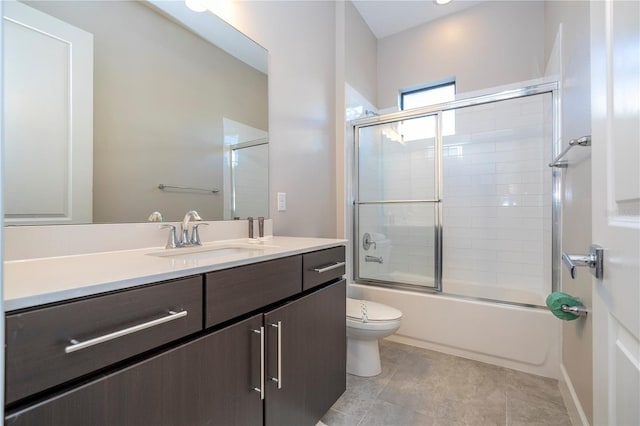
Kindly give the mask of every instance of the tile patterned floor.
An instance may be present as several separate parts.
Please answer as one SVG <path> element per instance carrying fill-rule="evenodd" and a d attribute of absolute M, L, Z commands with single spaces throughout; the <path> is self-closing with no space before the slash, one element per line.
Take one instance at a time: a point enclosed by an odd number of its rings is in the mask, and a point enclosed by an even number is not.
<path fill-rule="evenodd" d="M 559 390 L 557 381 L 496 366 L 423 349 L 382 340 L 380 347 L 383 372 L 378 377 L 364 378 L 347 375 L 347 390 L 323 418 L 322 422 L 329 426 L 356 426 L 382 425 L 386 426 L 425 425 L 562 425 L 572 426 Z"/>

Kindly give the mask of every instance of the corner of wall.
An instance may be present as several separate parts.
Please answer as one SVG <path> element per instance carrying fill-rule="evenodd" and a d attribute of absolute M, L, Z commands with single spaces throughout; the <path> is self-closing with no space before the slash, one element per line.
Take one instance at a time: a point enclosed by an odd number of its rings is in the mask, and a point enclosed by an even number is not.
<path fill-rule="evenodd" d="M 559 388 L 573 426 L 583 425 L 584 426 L 588 426 L 589 422 L 580 402 L 572 383 L 570 377 L 567 372 L 564 363 L 561 363 L 560 367 L 561 371 L 561 376 L 559 382 Z"/>

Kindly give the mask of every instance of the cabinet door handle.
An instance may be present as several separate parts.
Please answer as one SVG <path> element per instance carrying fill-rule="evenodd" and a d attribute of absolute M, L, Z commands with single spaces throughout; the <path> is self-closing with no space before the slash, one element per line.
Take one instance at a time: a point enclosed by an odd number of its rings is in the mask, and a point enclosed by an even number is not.
<path fill-rule="evenodd" d="M 335 264 L 321 268 L 315 268 L 312 270 L 318 273 L 322 273 L 335 269 L 345 266 L 347 264 L 344 262 L 336 262 Z"/>
<path fill-rule="evenodd" d="M 80 342 L 75 339 L 70 340 L 71 345 L 65 347 L 65 353 L 71 353 L 80 350 L 102 343 L 127 335 L 152 327 L 171 321 L 187 316 L 187 310 L 179 312 L 171 311 L 170 310 L 167 316 L 140 324 L 124 329 L 101 336 L 81 342 Z"/>
<path fill-rule="evenodd" d="M 255 334 L 260 334 L 260 387 L 254 387 L 253 390 L 260 393 L 261 400 L 264 400 L 265 380 L 265 337 L 264 326 L 261 326 L 259 330 L 257 329 L 252 330 Z"/>
<path fill-rule="evenodd" d="M 280 320 L 276 323 L 269 324 L 273 327 L 277 329 L 277 373 L 276 377 L 271 377 L 271 380 L 277 383 L 277 388 L 280 389 L 282 388 L 282 324 Z"/>

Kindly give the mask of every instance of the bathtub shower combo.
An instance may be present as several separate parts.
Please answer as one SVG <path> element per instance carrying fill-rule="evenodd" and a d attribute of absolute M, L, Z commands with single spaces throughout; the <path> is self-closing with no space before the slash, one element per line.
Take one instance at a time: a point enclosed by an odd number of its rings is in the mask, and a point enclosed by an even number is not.
<path fill-rule="evenodd" d="M 543 307 L 548 294 L 559 287 L 559 198 L 560 172 L 547 166 L 559 149 L 557 133 L 557 83 L 544 83 L 454 101 L 443 104 L 362 119 L 354 123 L 354 280 L 350 295 L 389 304 L 403 312 L 403 323 L 395 339 L 553 377 L 559 375 L 558 346 L 560 326 Z"/>

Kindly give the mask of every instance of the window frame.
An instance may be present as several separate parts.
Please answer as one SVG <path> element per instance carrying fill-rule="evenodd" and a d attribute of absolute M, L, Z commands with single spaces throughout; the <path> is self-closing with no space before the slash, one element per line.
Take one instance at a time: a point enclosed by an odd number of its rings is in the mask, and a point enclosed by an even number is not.
<path fill-rule="evenodd" d="M 454 92 L 454 99 L 457 92 L 456 82 L 455 78 L 451 78 L 453 79 L 441 80 L 416 87 L 400 91 L 399 96 L 400 97 L 399 102 L 400 111 L 404 111 L 404 99 L 406 95 L 410 95 L 421 92 L 427 92 L 431 90 L 437 89 L 448 86 L 453 86 Z"/>

